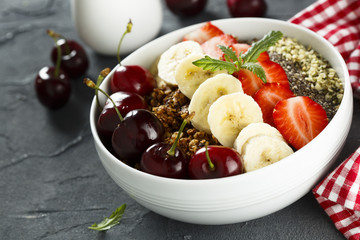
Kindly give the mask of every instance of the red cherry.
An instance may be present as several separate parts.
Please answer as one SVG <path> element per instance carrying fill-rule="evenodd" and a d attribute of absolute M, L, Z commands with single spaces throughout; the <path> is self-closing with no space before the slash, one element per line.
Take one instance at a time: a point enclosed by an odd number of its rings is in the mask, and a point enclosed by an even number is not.
<path fill-rule="evenodd" d="M 201 12 L 205 8 L 207 1 L 208 0 L 166 0 L 166 4 L 170 11 L 177 15 L 182 16 L 193 16 Z"/>
<path fill-rule="evenodd" d="M 177 147 L 178 142 L 183 131 L 187 123 L 187 120 L 184 120 L 179 130 L 176 138 L 173 144 L 162 143 L 156 143 L 148 148 L 142 155 L 140 163 L 140 167 L 142 171 L 155 175 L 164 177 L 173 178 L 186 178 L 187 174 L 187 160 L 186 156 L 181 149 Z"/>
<path fill-rule="evenodd" d="M 97 125 L 97 129 L 99 133 L 102 137 L 111 139 L 114 130 L 121 121 L 120 120 L 113 103 L 110 99 L 107 99 L 103 109 L 98 118 Z M 135 93 L 124 92 L 120 91 L 110 95 L 111 99 L 113 100 L 117 107 L 117 108 L 122 116 L 125 116 L 129 111 L 137 109 L 147 109 L 148 107 L 143 97 Z"/>
<path fill-rule="evenodd" d="M 124 161 L 130 165 L 133 165 L 140 162 L 141 155 L 148 147 L 162 140 L 164 133 L 164 129 L 161 122 L 154 114 L 147 110 L 141 109 L 137 109 L 129 112 L 114 131 L 112 137 L 112 145 L 113 149 L 120 159 Z"/>
<path fill-rule="evenodd" d="M 267 5 L 265 1 L 266 0 L 227 0 L 227 5 L 230 13 L 232 17 L 261 17 L 265 15 L 267 9 Z"/>
<path fill-rule="evenodd" d="M 76 78 L 81 76 L 85 73 L 88 68 L 89 62 L 87 55 L 85 51 L 80 44 L 73 40 L 57 39 L 57 43 L 61 48 L 61 69 L 71 78 Z M 54 64 L 56 63 L 58 54 L 57 53 L 57 49 L 58 48 L 54 47 L 51 52 L 51 59 Z"/>
<path fill-rule="evenodd" d="M 121 64 L 120 51 L 121 45 L 124 38 L 126 34 L 130 33 L 132 28 L 132 23 L 130 20 L 127 25 L 126 29 L 121 38 L 118 45 L 117 57 L 119 66 L 115 71 L 111 78 L 110 86 L 112 93 L 120 91 L 132 92 L 144 96 L 148 94 L 153 90 L 156 85 L 156 81 L 150 72 L 150 71 L 138 65 L 131 65 L 125 66 Z"/>
<path fill-rule="evenodd" d="M 171 178 L 175 178 L 182 179 L 186 178 L 187 174 L 187 163 L 186 156 L 179 148 L 175 148 L 173 154 L 168 153 L 172 146 L 171 144 L 167 144 L 162 142 L 158 142 L 148 148 L 142 155 L 141 162 L 140 161 L 141 170 L 148 173 L 159 176 Z"/>
<path fill-rule="evenodd" d="M 234 149 L 222 146 L 207 146 L 208 156 L 207 158 L 206 154 L 206 147 L 202 148 L 197 151 L 190 160 L 188 168 L 190 178 L 197 179 L 205 179 L 226 177 L 236 175 L 243 173 L 243 169 L 242 158 L 240 154 Z"/>
<path fill-rule="evenodd" d="M 41 103 L 45 106 L 51 109 L 58 109 L 66 104 L 70 96 L 71 90 L 71 86 L 70 82 L 68 78 L 64 72 L 60 70 L 56 77 L 55 71 L 56 73 L 55 67 L 43 67 L 38 73 L 35 80 L 35 90 L 38 98 Z"/>
<path fill-rule="evenodd" d="M 144 96 L 150 93 L 154 88 L 156 84 L 156 80 L 148 70 L 140 66 L 136 65 L 130 65 L 128 66 L 120 65 L 115 71 L 111 78 L 110 84 L 112 93 L 120 91 L 132 92 Z"/>

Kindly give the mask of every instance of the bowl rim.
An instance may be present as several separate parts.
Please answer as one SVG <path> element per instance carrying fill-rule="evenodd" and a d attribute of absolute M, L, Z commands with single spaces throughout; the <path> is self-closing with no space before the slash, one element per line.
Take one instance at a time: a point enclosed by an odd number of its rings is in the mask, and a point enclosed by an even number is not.
<path fill-rule="evenodd" d="M 316 139 L 326 134 L 328 129 L 333 125 L 335 120 L 340 118 L 339 113 L 344 107 L 345 101 L 346 100 L 352 99 L 352 93 L 348 71 L 344 71 L 344 75 L 342 79 L 344 87 L 344 93 L 342 101 L 338 110 L 326 128 L 315 138 L 305 146 L 287 157 L 278 162 L 257 170 L 234 176 L 222 178 L 197 180 L 193 179 L 174 179 L 157 176 L 140 171 L 127 165 L 118 159 L 108 151 L 101 141 L 96 130 L 95 115 L 96 117 L 96 101 L 94 96 L 91 106 L 90 113 L 90 123 L 92 134 L 96 143 L 100 145 L 100 150 L 114 163 L 127 170 L 132 174 L 139 176 L 143 179 L 152 181 L 175 184 L 187 184 L 198 185 L 218 183 L 226 183 L 247 177 L 261 175 L 267 172 L 271 172 L 273 168 L 277 168 L 280 164 L 284 164 L 284 162 L 294 161 L 293 159 L 317 143 Z M 274 19 L 254 18 L 224 18 L 226 19 L 210 20 L 215 25 L 230 22 L 244 21 L 255 22 L 266 22 L 270 24 L 275 23 L 279 25 L 287 25 L 299 31 L 305 32 L 317 38 L 321 43 L 334 50 L 334 53 L 337 57 L 342 69 L 346 69 L 346 65 L 345 62 L 338 51 L 334 47 L 331 43 L 316 33 L 306 28 L 286 21 Z M 121 63 L 127 65 L 128 60 L 140 52 L 162 40 L 178 34 L 178 33 L 192 30 L 204 24 L 206 22 L 202 22 L 182 28 L 176 30 L 163 35 L 148 43 L 138 49 L 126 57 Z M 113 68 L 108 76 L 104 80 L 101 86 L 105 91 L 109 86 L 105 86 L 105 85 L 110 77 L 119 65 L 118 65 Z M 322 165 L 326 165 L 329 161 L 325 161 Z M 313 175 L 306 178 L 309 179 L 313 177 Z"/>

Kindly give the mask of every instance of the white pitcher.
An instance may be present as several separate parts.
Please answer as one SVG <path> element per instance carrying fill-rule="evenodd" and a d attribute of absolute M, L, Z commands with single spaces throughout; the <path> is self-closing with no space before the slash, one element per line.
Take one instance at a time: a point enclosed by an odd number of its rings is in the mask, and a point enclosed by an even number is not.
<path fill-rule="evenodd" d="M 146 43 L 156 37 L 161 28 L 163 16 L 161 4 L 161 0 L 71 0 L 71 11 L 76 30 L 81 40 L 96 52 L 106 55 L 116 55 L 117 51 L 117 47 L 121 37 L 125 30 L 130 18 L 133 24 L 131 33 L 126 35 L 122 43 L 120 54 L 128 54 Z"/>

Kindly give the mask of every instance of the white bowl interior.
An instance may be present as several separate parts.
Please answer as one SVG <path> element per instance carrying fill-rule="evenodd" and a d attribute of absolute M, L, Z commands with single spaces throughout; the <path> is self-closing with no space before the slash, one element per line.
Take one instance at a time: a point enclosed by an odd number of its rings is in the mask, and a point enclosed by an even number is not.
<path fill-rule="evenodd" d="M 182 180 L 162 178 L 141 172 L 126 165 L 114 157 L 102 144 L 96 131 L 96 118 L 97 114 L 95 101 L 93 101 L 90 116 L 91 128 L 99 156 L 106 170 L 116 183 L 138 202 L 153 211 L 167 217 L 186 222 L 201 224 L 225 224 L 246 221 L 267 215 L 285 207 L 302 197 L 320 180 L 329 169 L 335 160 L 341 149 L 349 132 L 352 116 L 352 94 L 348 72 L 342 57 L 330 43 L 315 33 L 307 29 L 284 21 L 258 18 L 233 18 L 211 21 L 225 32 L 236 36 L 240 39 L 246 39 L 260 38 L 272 30 L 278 30 L 287 36 L 294 37 L 306 45 L 310 45 L 326 59 L 328 60 L 344 83 L 344 96 L 339 109 L 327 127 L 312 141 L 304 147 L 288 157 L 274 164 L 256 171 L 222 179 L 202 180 Z M 198 28 L 202 24 L 199 24 L 184 28 L 163 36 L 141 47 L 121 62 L 125 65 L 137 64 L 149 68 L 159 55 L 173 44 L 180 41 L 185 33 Z M 101 87 L 108 92 L 109 79 L 113 72 L 105 79 Z M 101 102 L 105 101 L 105 97 L 101 97 Z"/>

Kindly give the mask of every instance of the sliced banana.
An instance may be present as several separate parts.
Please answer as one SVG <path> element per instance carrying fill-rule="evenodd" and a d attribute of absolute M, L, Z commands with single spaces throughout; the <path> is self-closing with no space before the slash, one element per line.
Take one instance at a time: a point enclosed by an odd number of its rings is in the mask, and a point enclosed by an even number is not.
<path fill-rule="evenodd" d="M 202 83 L 209 78 L 221 73 L 226 73 L 226 70 L 218 70 L 216 71 L 204 70 L 201 68 L 194 65 L 193 61 L 203 58 L 205 55 L 201 53 L 193 53 L 188 56 L 180 62 L 176 69 L 175 74 L 175 79 L 180 91 L 186 96 L 191 99 L 194 93 L 200 85 Z"/>
<path fill-rule="evenodd" d="M 194 93 L 191 99 L 188 109 L 190 113 L 194 111 L 194 115 L 191 121 L 192 125 L 199 130 L 211 133 L 210 128 L 208 121 L 208 117 L 209 109 L 211 105 L 215 100 L 224 95 L 232 93 L 239 92 L 243 93 L 242 84 L 238 79 L 231 75 L 225 73 L 221 73 L 204 81 L 197 89 Z"/>
<path fill-rule="evenodd" d="M 261 109 L 251 96 L 240 92 L 238 93 L 233 93 L 219 97 L 209 108 L 208 121 L 210 128 L 211 133 L 218 139 L 221 144 L 227 147 L 234 147 L 234 142 L 237 137 L 242 129 L 251 123 L 258 122 L 263 122 Z"/>
<path fill-rule="evenodd" d="M 248 172 L 259 169 L 274 163 L 288 156 L 293 153 L 293 151 L 286 142 L 282 140 L 275 137 L 268 136 L 262 135 L 264 136 L 257 136 L 250 139 L 244 148 L 244 154 L 242 154 L 243 159 L 244 163 L 244 168 L 246 172 Z"/>
<path fill-rule="evenodd" d="M 158 77 L 166 83 L 168 84 L 175 85 L 177 84 L 175 80 L 175 72 L 176 68 L 180 62 L 184 58 L 192 53 L 204 53 L 202 48 L 201 48 L 200 44 L 194 41 L 183 41 L 172 46 L 161 55 L 158 64 Z"/>
<path fill-rule="evenodd" d="M 274 127 L 266 123 L 260 122 L 256 122 L 258 123 L 251 123 L 241 130 L 234 143 L 234 148 L 241 154 L 243 154 L 244 148 L 249 140 L 254 137 L 261 136 L 268 136 L 280 139 L 281 140 L 285 141 L 283 137 L 279 131 Z"/>

